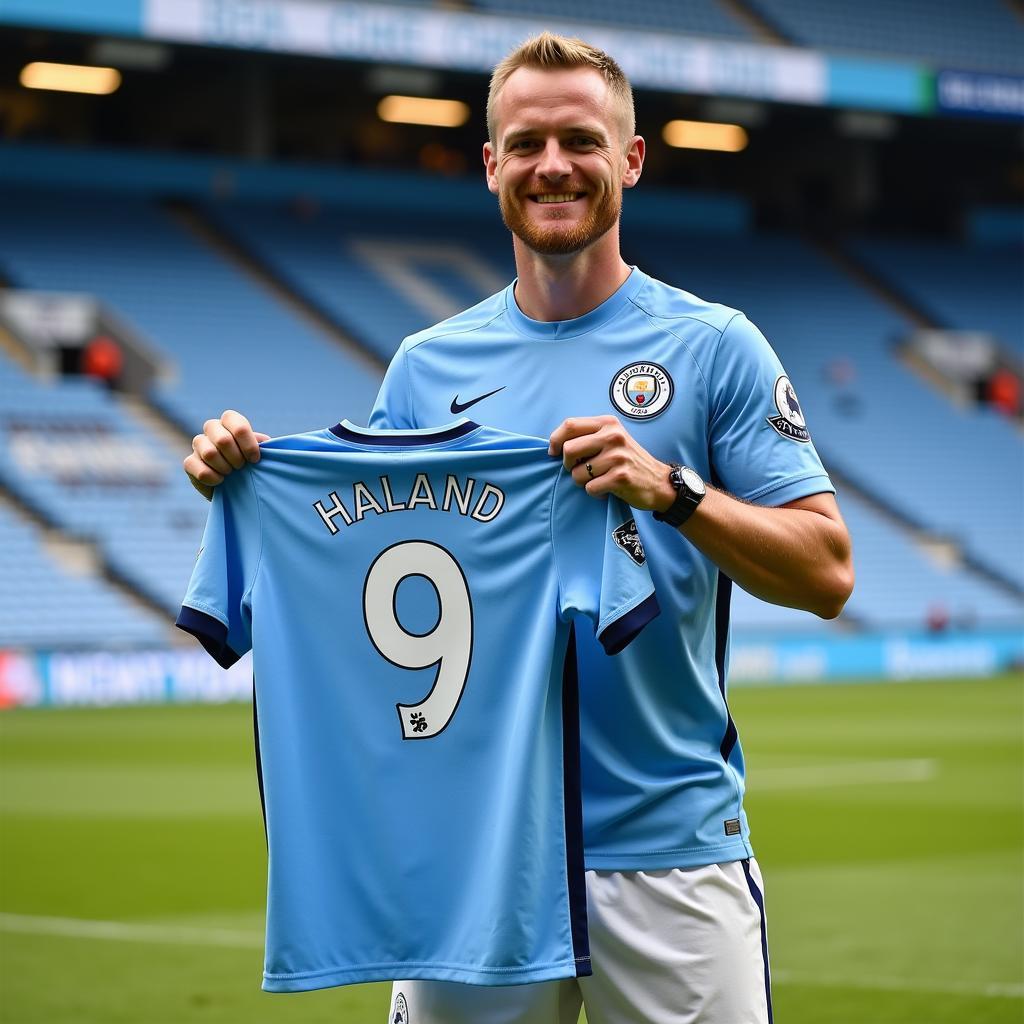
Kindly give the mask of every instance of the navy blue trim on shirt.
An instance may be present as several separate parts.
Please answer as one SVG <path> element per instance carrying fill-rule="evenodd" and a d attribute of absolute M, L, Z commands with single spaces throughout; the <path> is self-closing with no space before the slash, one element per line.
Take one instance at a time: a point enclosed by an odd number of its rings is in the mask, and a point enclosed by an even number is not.
<path fill-rule="evenodd" d="M 728 644 L 731 603 L 732 580 L 723 573 L 719 572 L 715 614 L 715 661 L 719 687 L 727 714 L 727 724 L 720 746 L 721 757 L 727 761 L 738 740 L 738 733 L 728 706 L 726 675 L 726 655 Z"/>
<path fill-rule="evenodd" d="M 759 910 L 760 916 L 760 929 L 766 1001 L 768 1018 L 768 1024 L 772 1024 L 773 1020 L 769 958 L 768 953 L 766 919 L 763 896 L 752 875 L 749 860 L 741 861 L 748 888 Z"/>
<path fill-rule="evenodd" d="M 267 825 L 265 793 L 259 730 L 257 699 L 255 681 L 253 676 L 253 691 L 252 695 L 253 709 L 253 724 L 255 755 L 255 761 L 261 808 L 266 843 L 269 851 L 269 834 Z"/>
<path fill-rule="evenodd" d="M 224 624 L 214 617 L 187 606 L 182 606 L 174 625 L 197 638 L 203 647 L 223 669 L 230 668 L 241 656 L 230 648 L 227 642 L 228 629 Z"/>
<path fill-rule="evenodd" d="M 570 625 L 568 640 L 563 664 L 562 691 L 563 797 L 567 876 L 572 944 L 577 977 L 593 975 L 589 945 L 582 810 L 580 747 L 579 696 L 575 632 L 575 625 Z"/>
<path fill-rule="evenodd" d="M 422 431 L 414 432 L 365 432 L 354 431 L 340 423 L 329 428 L 331 433 L 342 440 L 364 445 L 394 447 L 427 446 L 459 438 L 477 429 L 480 424 L 468 421 L 437 432 Z"/>
<path fill-rule="evenodd" d="M 653 593 L 621 617 L 610 624 L 598 637 L 607 655 L 613 655 L 619 653 L 639 634 L 646 625 L 660 613 L 660 607 L 656 595 Z"/>

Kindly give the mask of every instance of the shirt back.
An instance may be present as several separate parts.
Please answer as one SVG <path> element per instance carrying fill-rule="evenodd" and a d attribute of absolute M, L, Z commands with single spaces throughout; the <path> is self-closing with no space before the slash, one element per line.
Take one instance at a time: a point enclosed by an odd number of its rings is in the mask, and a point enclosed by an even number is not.
<path fill-rule="evenodd" d="M 439 430 L 367 432 L 347 424 L 266 442 L 259 462 L 233 475 L 217 490 L 198 561 L 178 620 L 225 666 L 253 648 L 259 750 L 270 856 L 264 989 L 282 992 L 401 977 L 495 985 L 533 982 L 589 974 L 580 812 L 575 659 L 570 639 L 573 617 L 587 615 L 606 650 L 617 651 L 658 611 L 643 553 L 626 505 L 588 498 L 547 452 L 547 442 L 462 422 Z"/>

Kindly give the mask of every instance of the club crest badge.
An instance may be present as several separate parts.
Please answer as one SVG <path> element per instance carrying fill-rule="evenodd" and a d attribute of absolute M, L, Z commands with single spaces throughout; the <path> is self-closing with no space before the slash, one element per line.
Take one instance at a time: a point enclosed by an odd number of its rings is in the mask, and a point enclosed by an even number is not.
<path fill-rule="evenodd" d="M 390 1019 L 390 1024 L 410 1024 L 410 1019 L 406 999 L 402 993 L 398 993 L 395 998 Z"/>
<path fill-rule="evenodd" d="M 610 398 L 616 409 L 631 419 L 640 420 L 653 418 L 665 410 L 672 400 L 674 389 L 671 377 L 663 367 L 656 363 L 637 362 L 622 368 L 614 377 L 609 390 Z"/>
<path fill-rule="evenodd" d="M 630 520 L 622 524 L 613 531 L 612 536 L 616 544 L 638 565 L 643 565 L 646 560 L 644 548 L 634 519 Z"/>
<path fill-rule="evenodd" d="M 779 414 L 767 417 L 767 421 L 781 436 L 799 443 L 807 443 L 811 440 L 801 405 L 788 377 L 784 375 L 777 379 L 774 390 L 774 401 Z"/>

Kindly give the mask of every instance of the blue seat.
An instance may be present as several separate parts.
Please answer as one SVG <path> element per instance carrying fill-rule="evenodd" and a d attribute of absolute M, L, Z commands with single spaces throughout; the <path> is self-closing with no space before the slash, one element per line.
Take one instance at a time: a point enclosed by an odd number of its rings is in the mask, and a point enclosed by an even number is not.
<path fill-rule="evenodd" d="M 952 0 L 839 0 L 748 0 L 749 4 L 789 40 L 811 48 L 883 54 L 922 61 L 933 66 L 994 71 L 1015 74 L 1024 74 L 1024 23 L 1000 0 L 977 0 L 969 5 Z"/>

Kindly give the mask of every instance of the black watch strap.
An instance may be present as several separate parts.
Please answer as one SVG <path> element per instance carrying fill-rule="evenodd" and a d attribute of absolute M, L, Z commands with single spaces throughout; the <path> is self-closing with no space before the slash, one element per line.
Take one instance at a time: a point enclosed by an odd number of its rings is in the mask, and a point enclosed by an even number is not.
<path fill-rule="evenodd" d="M 672 505 L 662 513 L 655 511 L 653 515 L 655 519 L 676 528 L 684 524 L 694 513 L 706 494 L 703 482 L 695 472 L 678 464 L 672 464 L 669 479 L 676 491 L 676 498 Z M 694 486 L 690 486 L 687 482 L 686 476 L 690 476 Z"/>

